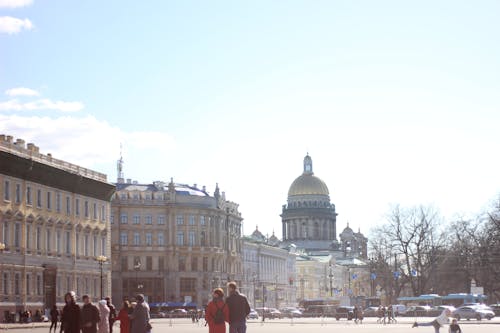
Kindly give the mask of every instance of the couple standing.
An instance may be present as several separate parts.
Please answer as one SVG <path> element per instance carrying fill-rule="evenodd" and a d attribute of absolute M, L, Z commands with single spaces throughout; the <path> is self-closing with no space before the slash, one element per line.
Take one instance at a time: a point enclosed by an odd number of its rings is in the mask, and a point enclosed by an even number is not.
<path fill-rule="evenodd" d="M 209 333 L 225 333 L 225 322 L 229 322 L 229 333 L 246 333 L 246 318 L 250 312 L 250 307 L 246 297 L 237 291 L 237 285 L 234 281 L 227 284 L 229 295 L 224 302 L 224 291 L 220 288 L 215 289 L 213 293 L 213 300 L 209 302 L 206 309 L 205 318 L 209 328 Z"/>

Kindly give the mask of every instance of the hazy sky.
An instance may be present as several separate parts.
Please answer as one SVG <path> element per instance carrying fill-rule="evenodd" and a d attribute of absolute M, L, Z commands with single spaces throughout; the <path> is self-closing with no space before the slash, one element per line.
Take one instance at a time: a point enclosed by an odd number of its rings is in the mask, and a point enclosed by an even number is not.
<path fill-rule="evenodd" d="M 327 183 L 331 198 L 337 209 L 339 233 L 347 223 L 367 234 L 371 226 L 381 221 L 391 204 L 413 205 L 434 204 L 447 217 L 477 213 L 497 197 L 500 189 L 500 144 L 498 127 L 500 123 L 500 1 L 188 1 L 114 1 L 0 0 L 0 132 L 37 143 L 43 153 L 106 173 L 110 181 L 116 181 L 116 163 L 123 143 L 125 177 L 144 183 L 160 180 L 205 185 L 212 194 L 217 181 L 229 200 L 239 203 L 247 234 L 256 228 L 281 237 L 280 208 L 286 202 L 289 185 L 302 173 L 302 161 L 307 152 L 312 156 L 315 174 Z"/>

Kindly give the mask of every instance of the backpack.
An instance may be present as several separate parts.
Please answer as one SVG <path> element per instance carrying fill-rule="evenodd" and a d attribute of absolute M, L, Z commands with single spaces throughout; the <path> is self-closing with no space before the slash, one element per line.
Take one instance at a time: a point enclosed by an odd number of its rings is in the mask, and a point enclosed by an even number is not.
<path fill-rule="evenodd" d="M 215 304 L 217 309 L 215 313 L 214 320 L 215 324 L 221 324 L 225 323 L 223 310 L 225 306 L 225 302 L 222 307 L 219 308 L 217 305 L 218 304 Z"/>

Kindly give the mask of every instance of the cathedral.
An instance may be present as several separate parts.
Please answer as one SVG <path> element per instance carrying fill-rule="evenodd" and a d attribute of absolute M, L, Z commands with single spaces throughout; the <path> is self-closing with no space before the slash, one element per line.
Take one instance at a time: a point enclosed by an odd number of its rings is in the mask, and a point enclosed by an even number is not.
<path fill-rule="evenodd" d="M 288 192 L 287 204 L 282 206 L 282 245 L 294 246 L 310 254 L 330 252 L 334 257 L 358 257 L 367 258 L 367 239 L 359 232 L 355 232 L 347 225 L 340 235 L 340 242 L 337 238 L 337 214 L 335 206 L 330 200 L 329 190 L 324 181 L 314 175 L 312 159 L 307 153 L 303 162 L 303 173 L 293 181 Z"/>

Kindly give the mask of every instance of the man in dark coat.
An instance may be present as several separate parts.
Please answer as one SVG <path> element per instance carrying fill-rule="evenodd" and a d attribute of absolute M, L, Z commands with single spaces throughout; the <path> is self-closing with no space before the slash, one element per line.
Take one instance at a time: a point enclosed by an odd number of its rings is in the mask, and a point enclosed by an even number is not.
<path fill-rule="evenodd" d="M 109 333 L 112 333 L 113 331 L 113 325 L 116 319 L 117 313 L 116 314 L 116 309 L 112 303 L 110 297 L 105 297 L 106 302 L 108 307 L 110 311 L 109 318 L 109 325 L 110 329 Z"/>
<path fill-rule="evenodd" d="M 229 310 L 229 325 L 230 333 L 246 333 L 246 318 L 250 312 L 250 307 L 247 299 L 245 295 L 241 294 L 237 291 L 237 286 L 236 282 L 229 282 L 228 285 L 229 296 L 226 300 Z"/>
<path fill-rule="evenodd" d="M 147 327 L 149 322 L 150 316 L 149 310 L 149 305 L 145 302 L 143 294 L 138 294 L 136 298 L 137 303 L 131 316 L 130 317 L 132 321 L 131 326 L 131 333 L 145 333 L 151 331 Z"/>
<path fill-rule="evenodd" d="M 81 311 L 81 321 L 82 333 L 97 333 L 97 325 L 100 320 L 99 310 L 96 306 L 92 304 L 88 295 L 84 295 L 82 298 L 84 304 Z"/>
<path fill-rule="evenodd" d="M 65 295 L 65 299 L 66 305 L 64 306 L 61 320 L 61 324 L 64 331 L 64 333 L 80 333 L 80 307 L 76 303 L 76 295 L 74 291 L 70 291 Z"/>

